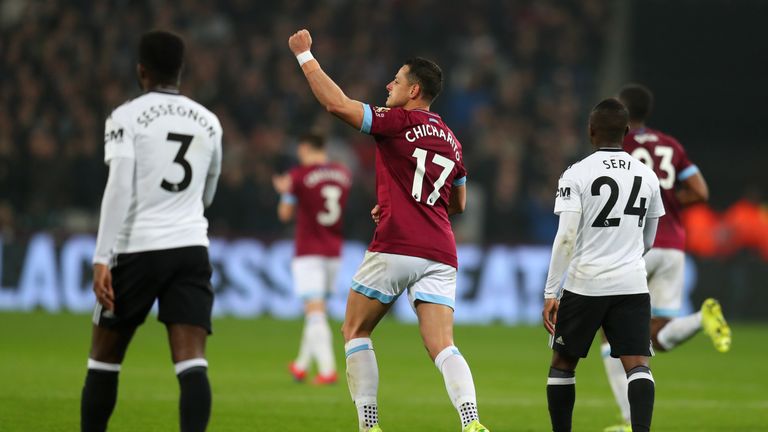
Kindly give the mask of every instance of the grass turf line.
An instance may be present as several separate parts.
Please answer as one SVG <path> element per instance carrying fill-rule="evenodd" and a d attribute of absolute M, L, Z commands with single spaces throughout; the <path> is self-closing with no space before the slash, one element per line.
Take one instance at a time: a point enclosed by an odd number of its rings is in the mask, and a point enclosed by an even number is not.
<path fill-rule="evenodd" d="M 286 365 L 296 353 L 302 323 L 263 318 L 254 320 L 216 319 L 214 335 L 209 341 L 208 353 L 214 401 L 210 430 L 355 431 L 357 418 L 343 377 L 343 349 L 340 335 L 334 334 L 341 381 L 333 387 L 316 387 L 291 382 Z M 659 355 L 651 362 L 658 389 L 653 427 L 655 431 L 679 431 L 766 430 L 765 415 L 768 410 L 768 378 L 761 372 L 767 350 L 763 344 L 747 342 L 764 340 L 768 325 L 736 325 L 733 350 L 725 355 L 715 352 L 706 336 L 699 335 L 673 352 Z M 79 400 L 90 338 L 89 315 L 50 315 L 39 313 L 0 313 L 0 431 L 73 431 L 79 426 Z M 457 326 L 456 343 L 469 362 L 475 378 L 482 421 L 493 431 L 543 431 L 549 428 L 544 389 L 550 353 L 543 328 L 492 326 Z M 380 411 L 383 430 L 458 431 L 458 416 L 450 404 L 441 377 L 423 349 L 416 327 L 385 320 L 372 336 L 380 368 Z M 110 432 L 178 430 L 178 391 L 163 326 L 150 317 L 135 337 L 121 372 L 118 403 L 110 424 Z M 577 372 L 577 397 L 573 430 L 596 431 L 618 420 L 599 354 L 599 345 L 595 343 L 588 359 L 582 361 Z"/>

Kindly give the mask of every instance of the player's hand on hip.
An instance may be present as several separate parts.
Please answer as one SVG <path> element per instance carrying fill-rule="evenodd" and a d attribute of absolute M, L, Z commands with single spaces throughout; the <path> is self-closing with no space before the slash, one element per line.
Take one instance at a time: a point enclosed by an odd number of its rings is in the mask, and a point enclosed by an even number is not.
<path fill-rule="evenodd" d="M 371 215 L 372 219 L 376 225 L 378 225 L 380 221 L 381 217 L 381 210 L 380 205 L 376 204 L 371 211 Z"/>
<path fill-rule="evenodd" d="M 302 29 L 295 33 L 290 37 L 288 41 L 289 47 L 294 54 L 297 55 L 303 52 L 310 50 L 312 42 L 311 36 L 308 30 Z"/>
<path fill-rule="evenodd" d="M 545 329 L 551 334 L 554 335 L 555 329 L 555 325 L 557 321 L 557 314 L 559 307 L 559 300 L 552 298 L 548 299 L 545 299 L 542 315 Z"/>
<path fill-rule="evenodd" d="M 93 289 L 98 301 L 102 306 L 111 311 L 114 312 L 114 293 L 112 285 L 112 278 L 111 271 L 107 265 L 101 264 L 94 264 L 93 269 Z"/>

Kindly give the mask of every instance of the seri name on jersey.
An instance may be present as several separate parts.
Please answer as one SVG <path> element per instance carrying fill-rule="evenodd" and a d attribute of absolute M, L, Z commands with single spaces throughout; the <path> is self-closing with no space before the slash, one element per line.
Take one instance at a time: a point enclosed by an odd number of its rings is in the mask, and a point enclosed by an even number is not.
<path fill-rule="evenodd" d="M 606 169 L 625 169 L 629 170 L 631 167 L 631 161 L 626 161 L 622 159 L 610 159 L 604 160 L 602 162 Z"/>

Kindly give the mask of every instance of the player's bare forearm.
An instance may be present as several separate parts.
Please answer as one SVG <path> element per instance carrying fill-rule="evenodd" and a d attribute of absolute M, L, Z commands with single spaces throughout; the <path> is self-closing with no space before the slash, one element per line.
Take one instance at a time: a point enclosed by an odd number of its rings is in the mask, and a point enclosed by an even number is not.
<path fill-rule="evenodd" d="M 301 67 L 304 74 L 316 99 L 330 112 L 345 122 L 357 129 L 361 128 L 364 114 L 362 103 L 349 98 L 343 91 L 322 69 L 318 61 L 313 58 L 304 62 Z M 289 38 L 289 46 L 293 53 L 298 56 L 303 53 L 308 53 L 311 47 L 312 39 L 308 31 L 304 29 L 297 32 Z"/>
<path fill-rule="evenodd" d="M 449 199 L 449 205 L 447 211 L 449 216 L 462 213 L 466 210 L 466 186 L 457 186 L 452 188 L 451 193 Z"/>
<path fill-rule="evenodd" d="M 294 212 L 294 205 L 287 203 L 283 202 L 278 205 L 278 219 L 283 223 L 287 223 L 293 220 Z"/>
<path fill-rule="evenodd" d="M 347 97 L 341 89 L 318 65 L 317 69 L 308 73 L 304 67 L 305 75 L 315 97 L 326 110 L 357 129 L 361 129 L 364 114 L 363 109 L 363 104 Z M 308 63 L 318 63 L 315 59 Z"/>
<path fill-rule="evenodd" d="M 700 172 L 698 172 L 683 181 L 680 188 L 675 193 L 677 198 L 681 205 L 685 206 L 701 202 L 706 202 L 709 198 L 709 193 L 708 186 L 703 176 Z"/>

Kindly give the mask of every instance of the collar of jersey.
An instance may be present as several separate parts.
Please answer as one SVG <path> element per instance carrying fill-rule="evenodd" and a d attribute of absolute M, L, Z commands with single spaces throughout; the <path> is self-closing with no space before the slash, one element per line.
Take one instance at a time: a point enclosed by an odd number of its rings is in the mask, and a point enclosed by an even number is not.
<path fill-rule="evenodd" d="M 159 93 L 173 95 L 178 95 L 182 94 L 178 91 L 179 90 L 175 91 L 163 89 L 154 88 L 154 89 L 149 90 L 149 92 Z"/>
<path fill-rule="evenodd" d="M 625 151 L 621 148 L 607 147 L 602 147 L 600 148 L 599 148 L 595 151 L 600 151 L 617 152 L 621 152 Z"/>
<path fill-rule="evenodd" d="M 424 113 L 435 117 L 440 118 L 440 115 L 436 113 L 422 109 L 418 108 L 417 109 L 413 109 L 412 111 L 416 111 Z"/>

